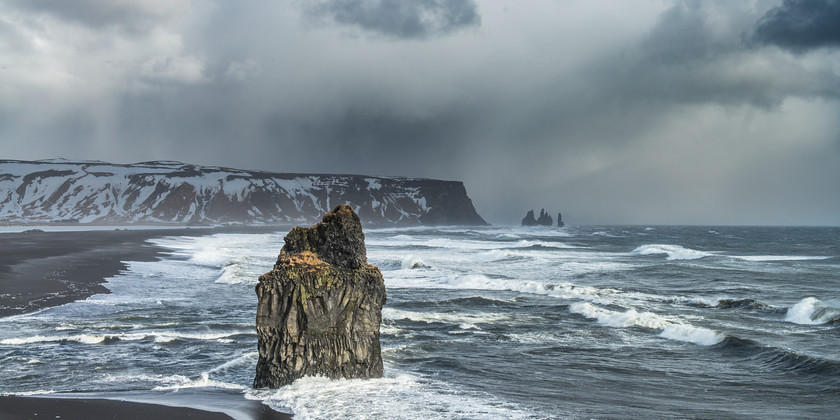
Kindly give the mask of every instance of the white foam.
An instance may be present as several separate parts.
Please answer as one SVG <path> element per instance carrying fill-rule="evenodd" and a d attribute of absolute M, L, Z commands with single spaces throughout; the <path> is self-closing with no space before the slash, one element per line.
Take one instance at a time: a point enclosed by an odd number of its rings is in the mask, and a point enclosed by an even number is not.
<path fill-rule="evenodd" d="M 417 257 L 411 256 L 407 256 L 401 260 L 401 267 L 404 269 L 418 269 L 429 268 L 430 266 L 421 259 Z"/>
<path fill-rule="evenodd" d="M 61 342 L 68 342 L 72 341 L 84 344 L 97 344 L 105 341 L 110 336 L 100 336 L 85 334 L 78 334 L 80 335 L 57 336 L 49 336 L 37 335 L 29 337 L 11 338 L 0 340 L 0 344 L 7 345 L 22 345 L 38 343 Z"/>
<path fill-rule="evenodd" d="M 217 388 L 243 391 L 249 388 L 242 385 L 221 381 L 215 380 L 211 378 L 209 373 L 205 372 L 197 379 L 186 379 L 178 383 L 167 385 L 163 385 L 154 387 L 153 390 L 159 391 L 162 390 L 176 390 L 194 388 Z"/>
<path fill-rule="evenodd" d="M 623 327 L 638 326 L 653 329 L 658 329 L 670 324 L 667 320 L 651 312 L 639 312 L 634 309 L 629 309 L 624 312 L 611 311 L 586 302 L 576 302 L 569 307 L 571 312 L 580 314 L 588 318 L 596 319 L 601 324 L 613 327 Z"/>
<path fill-rule="evenodd" d="M 0 344 L 7 345 L 22 345 L 38 343 L 63 342 L 77 342 L 83 344 L 98 344 L 110 339 L 117 339 L 125 341 L 134 341 L 149 338 L 154 338 L 154 342 L 165 343 L 177 340 L 199 340 L 229 342 L 234 342 L 230 337 L 238 335 L 249 334 L 255 335 L 255 332 L 249 331 L 233 331 L 235 332 L 211 333 L 190 333 L 168 332 L 124 333 L 98 335 L 86 334 L 46 336 L 42 335 L 37 335 L 28 337 L 8 338 L 0 340 Z"/>
<path fill-rule="evenodd" d="M 616 328 L 639 327 L 656 330 L 661 330 L 659 336 L 668 339 L 707 346 L 716 344 L 725 339 L 725 334 L 705 328 L 695 326 L 676 320 L 671 320 L 651 312 L 640 312 L 631 308 L 624 312 L 614 311 L 599 307 L 586 302 L 580 302 L 570 305 L 570 311 L 584 316 L 591 319 L 595 319 L 601 324 Z"/>
<path fill-rule="evenodd" d="M 660 336 L 668 339 L 687 342 L 705 346 L 709 346 L 717 344 L 725 339 L 726 335 L 717 331 L 685 324 L 671 324 L 663 327 L 663 330 Z"/>
<path fill-rule="evenodd" d="M 787 310 L 785 320 L 793 323 L 807 325 L 816 325 L 823 324 L 835 320 L 840 319 L 840 309 L 829 306 L 815 297 L 806 297 Z"/>
<path fill-rule="evenodd" d="M 430 312 L 418 312 L 394 309 L 386 306 L 382 311 L 383 319 L 396 320 L 402 320 L 406 319 L 417 322 L 434 323 L 444 323 L 457 324 L 463 329 L 478 328 L 475 323 L 492 323 L 510 319 L 509 315 L 497 313 L 468 313 L 456 312 L 452 313 Z"/>
<path fill-rule="evenodd" d="M 514 419 L 535 418 L 534 412 L 500 401 L 488 394 L 468 391 L 445 383 L 419 378 L 406 373 L 389 373 L 386 377 L 377 379 L 332 380 L 321 377 L 307 377 L 297 380 L 293 384 L 274 390 L 248 390 L 246 398 L 261 400 L 278 410 L 292 409 L 295 419 L 303 420 L 332 418 L 357 419 L 397 418 L 411 420 L 474 418 L 472 419 Z"/>
<path fill-rule="evenodd" d="M 640 246 L 630 252 L 639 255 L 652 255 L 667 254 L 667 260 L 694 260 L 714 255 L 716 254 L 690 249 L 677 245 L 655 244 L 649 244 Z"/>
<path fill-rule="evenodd" d="M 526 248 L 536 246 L 547 248 L 568 249 L 573 249 L 577 247 L 560 242 L 555 242 L 536 240 L 520 240 L 515 244 L 519 247 Z"/>

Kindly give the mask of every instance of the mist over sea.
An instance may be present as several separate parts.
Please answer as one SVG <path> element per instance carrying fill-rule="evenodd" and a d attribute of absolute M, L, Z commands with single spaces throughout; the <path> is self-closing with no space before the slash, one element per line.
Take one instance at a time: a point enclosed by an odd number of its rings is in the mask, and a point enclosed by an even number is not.
<path fill-rule="evenodd" d="M 277 390 L 251 390 L 257 356 L 254 289 L 258 276 L 272 268 L 286 232 L 155 238 L 154 244 L 173 250 L 171 256 L 159 262 L 128 262 L 128 270 L 105 284 L 111 293 L 25 315 L 0 318 L 0 394 L 113 393 L 214 392 L 240 394 L 295 414 L 298 419 L 332 418 L 487 419 L 700 417 L 707 418 L 829 418 L 840 410 L 840 228 L 586 226 L 559 228 L 477 227 L 366 229 L 368 261 L 382 269 L 389 298 L 384 308 L 381 340 L 386 374 L 381 380 L 333 380 L 309 377 Z"/>

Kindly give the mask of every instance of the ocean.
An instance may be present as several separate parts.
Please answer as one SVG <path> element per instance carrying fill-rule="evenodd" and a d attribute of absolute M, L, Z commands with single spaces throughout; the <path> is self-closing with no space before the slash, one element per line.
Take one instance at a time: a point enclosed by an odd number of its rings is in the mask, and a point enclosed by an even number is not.
<path fill-rule="evenodd" d="M 297 418 L 442 419 L 643 418 L 830 418 L 840 411 L 840 228 L 575 226 L 563 228 L 473 227 L 366 229 L 368 261 L 382 269 L 388 294 L 381 331 L 385 378 L 368 380 L 333 380 L 309 377 L 277 390 L 251 389 L 258 354 L 255 321 L 257 276 L 272 269 L 286 232 L 158 238 L 151 241 L 172 251 L 172 255 L 158 262 L 127 262 L 128 269 L 105 284 L 113 292 L 33 313 L 0 318 L 0 393 L 30 395 L 72 393 L 108 394 L 139 392 L 166 394 L 191 391 L 231 393 L 262 401 Z"/>

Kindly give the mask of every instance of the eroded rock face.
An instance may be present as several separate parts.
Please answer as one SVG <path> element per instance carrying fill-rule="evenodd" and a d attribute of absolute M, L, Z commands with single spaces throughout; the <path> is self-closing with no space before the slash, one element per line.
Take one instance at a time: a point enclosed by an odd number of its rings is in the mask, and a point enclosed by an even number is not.
<path fill-rule="evenodd" d="M 340 205 L 324 216 L 322 222 L 310 228 L 294 228 L 285 238 L 285 244 L 272 271 L 261 276 L 255 290 L 258 297 L 257 324 L 259 357 L 254 384 L 257 388 L 278 388 L 304 376 L 320 375 L 332 378 L 363 378 L 382 377 L 383 369 L 379 340 L 382 308 L 386 299 L 383 277 L 378 268 L 367 264 L 364 237 L 358 217 L 349 206 Z"/>

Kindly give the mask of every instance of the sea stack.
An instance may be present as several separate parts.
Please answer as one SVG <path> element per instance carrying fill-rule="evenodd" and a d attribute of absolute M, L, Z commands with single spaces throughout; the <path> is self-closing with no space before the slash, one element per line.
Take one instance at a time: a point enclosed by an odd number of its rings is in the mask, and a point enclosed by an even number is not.
<path fill-rule="evenodd" d="M 540 215 L 538 219 L 537 220 L 537 224 L 543 226 L 551 226 L 553 225 L 553 221 L 550 215 L 543 209 L 541 209 Z"/>
<path fill-rule="evenodd" d="M 535 217 L 534 212 L 533 210 L 529 210 L 526 215 L 523 219 L 521 223 L 522 226 L 535 226 L 537 225 L 537 221 Z"/>
<path fill-rule="evenodd" d="M 331 378 L 369 378 L 382 377 L 383 371 L 379 339 L 382 307 L 387 299 L 382 274 L 377 267 L 367 264 L 364 236 L 359 218 L 349 205 L 340 205 L 325 215 L 321 223 L 309 228 L 295 227 L 285 238 L 285 244 L 272 271 L 260 276 L 256 290 L 258 301 L 256 322 L 259 356 L 254 383 L 255 388 L 277 388 L 305 376 L 321 375 Z"/>

